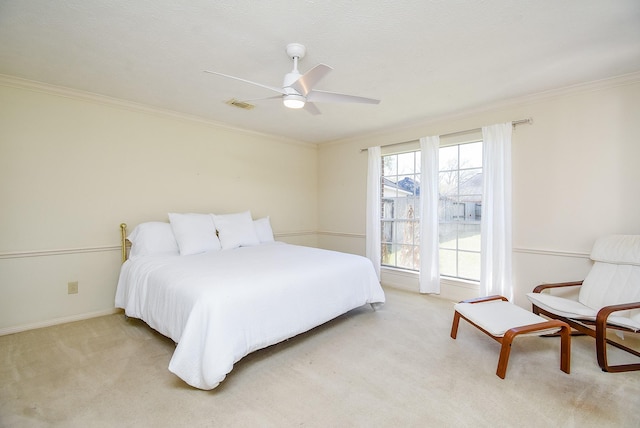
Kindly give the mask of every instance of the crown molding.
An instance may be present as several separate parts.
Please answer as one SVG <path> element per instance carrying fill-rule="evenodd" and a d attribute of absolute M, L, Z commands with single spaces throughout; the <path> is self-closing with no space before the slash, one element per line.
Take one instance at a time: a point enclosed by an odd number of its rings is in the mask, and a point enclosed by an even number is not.
<path fill-rule="evenodd" d="M 425 127 L 447 121 L 464 119 L 474 115 L 517 106 L 522 106 L 569 95 L 591 92 L 612 88 L 640 83 L 640 70 L 626 74 L 567 86 L 550 90 L 538 92 L 521 96 L 497 101 L 473 108 L 466 109 L 452 113 L 428 118 L 415 120 L 398 127 L 385 129 L 364 135 L 321 143 L 323 146 L 379 139 L 395 134 L 412 131 L 415 127 Z M 412 139 L 419 140 L 419 136 Z M 413 138 L 408 136 L 407 140 Z"/>
<path fill-rule="evenodd" d="M 253 131 L 233 126 L 198 116 L 186 114 L 166 109 L 159 108 L 95 93 L 50 84 L 16 77 L 8 75 L 0 74 L 0 86 L 11 87 L 36 92 L 113 107 L 121 109 L 163 117 L 167 117 L 178 120 L 197 123 L 216 128 L 261 137 L 277 140 L 284 143 L 297 145 L 312 148 L 317 148 L 317 144 L 304 142 L 276 135 Z"/>

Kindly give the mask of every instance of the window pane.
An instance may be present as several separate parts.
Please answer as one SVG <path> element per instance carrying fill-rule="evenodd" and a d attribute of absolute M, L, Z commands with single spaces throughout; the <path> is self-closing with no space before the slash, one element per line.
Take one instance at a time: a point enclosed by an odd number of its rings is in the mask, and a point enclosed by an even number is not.
<path fill-rule="evenodd" d="M 439 202 L 439 220 L 441 223 L 445 222 L 450 222 L 454 221 L 463 220 L 465 216 L 465 208 L 464 203 L 459 201 L 455 198 L 442 198 Z"/>
<path fill-rule="evenodd" d="M 481 232 L 480 234 L 481 227 L 480 223 L 463 223 L 458 226 L 459 233 L 458 244 L 459 251 L 460 250 L 474 251 L 479 253 L 481 250 Z"/>
<path fill-rule="evenodd" d="M 448 147 L 444 147 L 439 149 L 439 171 L 454 170 L 458 168 L 458 146 L 450 146 Z"/>
<path fill-rule="evenodd" d="M 459 162 L 460 168 L 477 168 L 482 166 L 482 142 L 475 142 L 477 143 L 462 144 L 459 146 L 460 152 L 460 160 Z"/>
<path fill-rule="evenodd" d="M 483 180 L 482 169 L 474 168 L 475 169 L 460 170 L 459 177 L 459 192 L 461 195 L 474 194 L 482 194 L 483 184 Z"/>
<path fill-rule="evenodd" d="M 458 186 L 458 175 L 457 171 L 450 172 L 439 172 L 439 193 L 441 197 L 456 194 Z"/>
<path fill-rule="evenodd" d="M 472 223 L 481 221 L 481 208 L 482 206 L 479 195 L 472 195 L 470 196 L 462 196 L 459 201 L 457 206 L 459 207 L 457 221 L 471 222 Z"/>
<path fill-rule="evenodd" d="M 446 250 L 440 249 L 439 254 L 439 266 L 440 274 L 442 275 L 455 277 L 457 269 L 456 268 L 456 251 L 450 250 Z"/>
<path fill-rule="evenodd" d="M 397 266 L 401 268 L 410 269 L 414 269 L 415 264 L 414 263 L 414 246 L 410 245 L 398 245 L 397 262 Z"/>
<path fill-rule="evenodd" d="M 394 249 L 392 244 L 388 244 L 384 243 L 386 244 L 382 244 L 381 259 L 381 263 L 382 265 L 386 265 L 395 266 L 395 256 Z"/>
<path fill-rule="evenodd" d="M 404 221 L 396 221 L 396 233 L 395 237 L 394 242 L 399 243 L 407 243 L 412 244 L 413 234 L 413 230 L 410 226 L 411 223 Z"/>
<path fill-rule="evenodd" d="M 412 198 L 401 197 L 394 200 L 394 217 L 396 220 L 401 219 L 401 220 L 412 219 L 414 218 L 415 209 L 414 206 L 414 199 Z"/>
<path fill-rule="evenodd" d="M 389 199 L 383 199 L 382 204 L 382 210 L 381 215 L 382 219 L 392 219 L 394 216 L 394 204 L 393 200 Z"/>
<path fill-rule="evenodd" d="M 467 279 L 479 281 L 480 279 L 480 268 L 481 260 L 480 253 L 463 252 L 459 252 L 459 271 L 457 276 Z"/>
<path fill-rule="evenodd" d="M 419 196 L 416 196 L 412 197 L 406 198 L 406 202 L 408 206 L 406 216 L 407 214 L 407 218 L 413 219 L 417 219 L 419 218 L 420 208 L 420 200 Z"/>
<path fill-rule="evenodd" d="M 382 196 L 385 198 L 394 198 L 398 196 L 397 193 L 397 187 L 396 180 L 397 182 L 397 177 L 394 177 L 390 178 L 386 178 L 383 183 L 383 185 L 381 189 Z"/>
<path fill-rule="evenodd" d="M 381 159 L 383 159 L 383 169 L 382 174 L 387 177 L 393 175 L 397 175 L 397 156 L 395 155 L 391 155 L 389 156 L 385 156 Z"/>
<path fill-rule="evenodd" d="M 383 221 L 381 227 L 382 225 L 382 236 L 381 238 L 383 243 L 388 243 L 392 242 L 393 236 L 393 227 L 394 223 L 389 221 Z"/>
<path fill-rule="evenodd" d="M 439 222 L 439 242 L 440 248 L 453 249 L 454 251 L 457 247 L 457 223 L 449 223 Z"/>
<path fill-rule="evenodd" d="M 408 153 L 404 153 L 397 156 L 398 168 L 398 174 L 413 174 L 415 170 L 415 156 L 413 152 Z"/>

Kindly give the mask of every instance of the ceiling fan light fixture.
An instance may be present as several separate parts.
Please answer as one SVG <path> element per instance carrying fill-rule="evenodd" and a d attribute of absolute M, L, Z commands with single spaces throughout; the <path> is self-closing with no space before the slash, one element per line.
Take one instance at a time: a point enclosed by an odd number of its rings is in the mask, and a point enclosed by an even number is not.
<path fill-rule="evenodd" d="M 293 94 L 289 94 L 291 95 L 287 95 L 283 96 L 283 102 L 286 107 L 294 109 L 299 109 L 304 107 L 306 100 L 304 96 Z"/>

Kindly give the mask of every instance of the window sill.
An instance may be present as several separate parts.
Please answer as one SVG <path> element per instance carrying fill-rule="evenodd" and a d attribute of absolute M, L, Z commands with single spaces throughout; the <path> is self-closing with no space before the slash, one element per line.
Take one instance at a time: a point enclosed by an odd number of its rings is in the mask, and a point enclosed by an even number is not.
<path fill-rule="evenodd" d="M 463 280 L 450 277 L 441 277 L 441 292 L 439 296 L 446 299 L 454 301 L 459 301 L 471 298 L 478 297 L 479 289 L 479 283 L 474 281 Z M 419 272 L 389 267 L 381 267 L 381 280 L 383 285 L 412 292 L 419 292 Z"/>
<path fill-rule="evenodd" d="M 453 277 L 445 276 L 440 276 L 441 283 L 445 283 L 451 285 L 459 286 L 472 289 L 479 289 L 479 281 L 466 280 Z M 419 279 L 419 272 L 417 271 L 410 270 L 385 266 L 381 266 L 381 272 L 387 272 L 392 274 L 414 279 L 417 280 Z"/>
<path fill-rule="evenodd" d="M 447 284 L 477 290 L 479 290 L 479 281 L 466 280 L 452 277 L 440 276 L 441 284 Z"/>

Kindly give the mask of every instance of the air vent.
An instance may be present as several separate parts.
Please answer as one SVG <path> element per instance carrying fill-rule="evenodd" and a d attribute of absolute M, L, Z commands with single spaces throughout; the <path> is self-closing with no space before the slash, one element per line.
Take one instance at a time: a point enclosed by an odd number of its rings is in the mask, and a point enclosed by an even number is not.
<path fill-rule="evenodd" d="M 236 107 L 247 110 L 252 110 L 255 106 L 246 102 L 240 101 L 235 99 L 231 99 L 225 102 L 228 103 L 226 104 Z"/>

